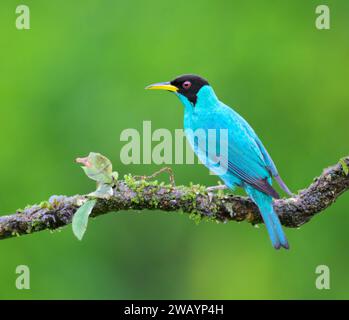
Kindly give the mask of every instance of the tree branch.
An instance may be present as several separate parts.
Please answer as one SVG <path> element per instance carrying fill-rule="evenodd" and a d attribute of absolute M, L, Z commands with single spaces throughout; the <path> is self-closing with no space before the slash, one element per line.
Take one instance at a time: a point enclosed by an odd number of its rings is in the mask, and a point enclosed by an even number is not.
<path fill-rule="evenodd" d="M 209 194 L 204 186 L 177 186 L 160 184 L 155 181 L 148 182 L 143 180 L 137 180 L 131 176 L 125 176 L 125 180 L 117 181 L 114 189 L 113 196 L 108 199 L 99 199 L 91 215 L 95 217 L 107 213 L 128 210 L 159 210 L 171 212 L 176 211 L 182 211 L 191 215 L 194 219 L 207 218 L 222 221 L 234 220 L 241 221 L 245 220 L 253 224 L 262 222 L 258 209 L 249 198 L 221 193 Z M 349 189 L 349 177 L 348 173 L 349 155 L 335 165 L 325 169 L 321 175 L 315 179 L 307 189 L 302 190 L 292 198 L 274 200 L 274 207 L 279 216 L 282 224 L 287 227 L 298 227 L 309 221 L 313 216 L 327 208 L 344 192 Z M 69 196 L 52 196 L 49 200 L 38 205 L 30 206 L 11 215 L 0 217 L 0 240 L 14 236 L 28 234 L 47 229 L 56 229 L 71 223 L 74 213 L 89 196 L 83 195 Z"/>

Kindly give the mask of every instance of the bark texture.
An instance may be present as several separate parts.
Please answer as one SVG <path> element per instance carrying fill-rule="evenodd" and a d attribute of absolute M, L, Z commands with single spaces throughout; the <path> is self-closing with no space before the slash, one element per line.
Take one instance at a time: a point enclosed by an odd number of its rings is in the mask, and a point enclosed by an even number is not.
<path fill-rule="evenodd" d="M 181 211 L 189 214 L 195 219 L 207 218 L 222 221 L 234 220 L 241 221 L 245 220 L 253 224 L 262 222 L 258 209 L 249 198 L 223 193 L 209 193 L 204 186 L 177 186 L 165 185 L 152 181 L 138 180 L 128 175 L 125 179 L 117 182 L 112 196 L 107 199 L 99 199 L 91 215 L 95 217 L 106 213 L 130 210 L 160 210 L 170 212 Z M 313 216 L 329 207 L 337 198 L 349 188 L 349 177 L 348 173 L 349 161 L 349 156 L 341 159 L 339 163 L 324 170 L 322 174 L 313 181 L 308 188 L 302 190 L 292 198 L 274 200 L 274 207 L 279 216 L 282 224 L 287 227 L 298 227 L 309 221 Z M 0 217 L 0 239 L 27 234 L 47 229 L 56 229 L 70 224 L 74 214 L 79 207 L 88 197 L 87 195 L 77 195 L 73 196 L 52 196 L 49 200 L 37 205 L 29 206 L 10 215 Z"/>

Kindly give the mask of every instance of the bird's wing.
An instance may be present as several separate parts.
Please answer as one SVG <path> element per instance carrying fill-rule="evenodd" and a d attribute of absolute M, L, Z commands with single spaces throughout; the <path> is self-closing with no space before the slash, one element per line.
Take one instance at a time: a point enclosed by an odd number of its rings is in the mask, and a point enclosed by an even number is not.
<path fill-rule="evenodd" d="M 236 116 L 244 127 L 249 136 L 254 140 L 262 154 L 266 166 L 272 176 L 274 176 L 278 175 L 278 172 L 276 167 L 271 157 L 267 151 L 263 144 L 253 129 L 248 123 L 245 119 L 235 112 Z"/>
<path fill-rule="evenodd" d="M 245 183 L 275 198 L 279 198 L 280 197 L 271 185 L 271 173 L 258 144 L 251 134 L 246 126 L 246 122 L 238 114 L 228 107 L 223 105 L 223 108 L 220 108 L 220 112 L 212 117 L 210 124 L 211 128 L 221 129 L 226 127 L 228 130 L 228 157 L 227 162 L 228 166 L 227 171 Z M 220 141 L 216 140 L 216 144 L 218 147 Z M 214 157 L 217 155 L 212 155 L 208 154 L 209 157 Z"/>
<path fill-rule="evenodd" d="M 256 175 L 253 175 L 249 174 L 245 171 L 229 160 L 228 163 L 229 172 L 233 174 L 249 185 L 273 197 L 274 198 L 279 199 L 280 197 L 279 195 L 273 187 L 269 184 L 267 176 L 266 178 L 261 178 Z M 241 165 L 241 163 L 238 164 Z"/>
<path fill-rule="evenodd" d="M 235 112 L 234 111 L 235 114 L 239 119 L 242 124 L 245 128 L 248 133 L 251 137 L 256 143 L 263 157 L 266 167 L 270 173 L 273 178 L 274 176 L 276 180 L 282 189 L 288 194 L 292 196 L 293 195 L 292 193 L 282 179 L 279 174 L 275 164 L 268 152 L 259 138 L 253 129 L 248 123 L 245 119 Z"/>
<path fill-rule="evenodd" d="M 235 126 L 231 134 L 229 134 L 229 149 L 228 168 L 230 172 L 238 177 L 247 184 L 275 198 L 281 198 L 271 185 L 271 176 L 263 157 L 263 155 L 259 149 L 257 143 L 248 134 L 248 133 L 243 126 Z"/>

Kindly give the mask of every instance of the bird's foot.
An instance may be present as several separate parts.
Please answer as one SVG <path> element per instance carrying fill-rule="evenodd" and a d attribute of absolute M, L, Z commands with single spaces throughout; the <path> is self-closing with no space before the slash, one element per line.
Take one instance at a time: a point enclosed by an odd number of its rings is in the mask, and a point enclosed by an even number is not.
<path fill-rule="evenodd" d="M 208 192 L 212 192 L 221 190 L 225 190 L 229 188 L 225 185 L 217 185 L 215 186 L 207 187 L 206 190 Z"/>
<path fill-rule="evenodd" d="M 165 167 L 157 171 L 149 176 L 136 176 L 133 178 L 144 180 L 149 180 L 153 179 L 159 175 L 164 172 L 167 172 L 169 176 L 170 183 L 174 188 L 175 186 L 175 182 L 173 170 L 169 167 Z"/>
<path fill-rule="evenodd" d="M 208 187 L 206 189 L 209 200 L 209 201 L 211 204 L 214 194 L 215 191 L 219 191 L 223 190 L 228 189 L 227 186 L 223 185 L 218 185 L 214 186 Z"/>

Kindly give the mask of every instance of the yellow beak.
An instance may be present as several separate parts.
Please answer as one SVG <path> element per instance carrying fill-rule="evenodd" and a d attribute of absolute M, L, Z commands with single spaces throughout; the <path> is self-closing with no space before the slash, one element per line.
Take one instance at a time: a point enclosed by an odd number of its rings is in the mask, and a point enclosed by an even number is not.
<path fill-rule="evenodd" d="M 145 89 L 150 90 L 165 90 L 173 92 L 177 92 L 178 90 L 178 88 L 170 84 L 170 82 L 161 82 L 163 83 L 158 83 L 152 84 L 146 87 Z"/>

